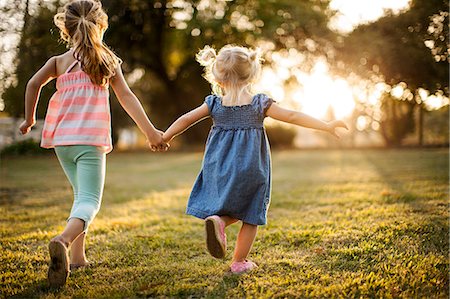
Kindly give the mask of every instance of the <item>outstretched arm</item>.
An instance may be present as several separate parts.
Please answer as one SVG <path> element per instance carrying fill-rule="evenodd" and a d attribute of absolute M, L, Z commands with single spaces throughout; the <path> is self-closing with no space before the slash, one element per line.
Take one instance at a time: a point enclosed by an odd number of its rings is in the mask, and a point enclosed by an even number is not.
<path fill-rule="evenodd" d="M 325 131 L 330 133 L 336 137 L 340 137 L 334 132 L 337 127 L 347 128 L 344 122 L 339 120 L 333 121 L 327 123 L 300 112 L 282 108 L 276 104 L 274 102 L 269 108 L 266 113 L 267 116 L 274 118 L 274 119 L 304 127 Z"/>
<path fill-rule="evenodd" d="M 37 104 L 42 86 L 43 86 L 56 77 L 56 58 L 52 56 L 45 64 L 42 68 L 38 70 L 28 82 L 26 86 L 25 97 L 25 119 L 20 125 L 19 129 L 22 134 L 26 134 L 30 131 L 32 126 L 36 123 L 36 116 L 35 118 Z"/>
<path fill-rule="evenodd" d="M 167 146 L 162 139 L 162 132 L 156 129 L 147 116 L 139 100 L 130 89 L 124 78 L 120 65 L 116 70 L 116 75 L 111 80 L 111 85 L 121 105 L 127 113 L 134 121 L 146 137 L 150 147 L 153 151 L 158 150 L 167 150 Z"/>
<path fill-rule="evenodd" d="M 190 127 L 209 116 L 209 110 L 207 105 L 205 103 L 193 110 L 185 114 L 180 117 L 167 129 L 163 135 L 163 139 L 165 142 L 169 142 L 175 137 L 181 134 L 185 131 Z"/>

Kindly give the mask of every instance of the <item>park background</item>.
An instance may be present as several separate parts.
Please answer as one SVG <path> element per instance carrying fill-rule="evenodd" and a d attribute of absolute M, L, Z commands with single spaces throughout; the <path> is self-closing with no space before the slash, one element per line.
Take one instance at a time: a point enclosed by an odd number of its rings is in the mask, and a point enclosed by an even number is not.
<path fill-rule="evenodd" d="M 165 129 L 176 117 L 201 104 L 211 88 L 202 77 L 202 69 L 194 59 L 195 53 L 206 44 L 219 48 L 228 43 L 261 48 L 265 60 L 260 81 L 254 89 L 268 94 L 285 107 L 299 110 L 324 120 L 343 119 L 351 128 L 337 141 L 326 134 L 266 120 L 266 126 L 273 152 L 274 187 L 268 225 L 260 230 L 252 256 L 261 268 L 249 276 L 231 277 L 226 275 L 226 262 L 212 260 L 204 253 L 202 223 L 183 214 L 190 188 L 201 165 L 201 154 L 211 121 L 203 121 L 178 138 L 172 147 L 175 151 L 166 155 L 145 153 L 143 138 L 112 94 L 111 101 L 115 150 L 109 157 L 103 207 L 92 227 L 88 242 L 88 258 L 100 261 L 98 266 L 73 274 L 66 289 L 56 293 L 45 286 L 47 241 L 62 229 L 71 204 L 71 190 L 52 152 L 38 147 L 42 122 L 50 96 L 55 90 L 54 81 L 43 88 L 38 108 L 38 124 L 29 137 L 18 135 L 18 125 L 23 118 L 25 86 L 29 78 L 50 57 L 66 51 L 51 17 L 65 1 L 0 0 L 0 50 L 1 246 L 3 262 L 1 268 L 1 296 L 36 297 L 127 297 L 132 296 L 227 297 L 448 297 L 448 183 L 449 101 L 448 2 L 437 0 L 356 1 L 344 0 L 251 0 L 247 1 L 199 0 L 148 1 L 126 0 L 102 1 L 111 23 L 104 40 L 122 59 L 127 81 L 158 128 Z M 229 234 L 231 251 L 237 230 L 231 227 Z"/>

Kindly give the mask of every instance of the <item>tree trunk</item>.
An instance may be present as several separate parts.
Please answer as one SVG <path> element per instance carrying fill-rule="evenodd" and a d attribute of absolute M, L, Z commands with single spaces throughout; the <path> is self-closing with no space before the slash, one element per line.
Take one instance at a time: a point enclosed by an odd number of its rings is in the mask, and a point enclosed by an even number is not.
<path fill-rule="evenodd" d="M 18 49 L 24 47 L 24 41 L 23 34 L 29 25 L 30 20 L 29 7 L 29 0 L 26 0 L 25 4 L 25 8 L 23 18 L 24 21 L 23 26 L 21 32 L 21 39 L 19 42 Z M 13 120 L 12 122 L 13 124 L 11 131 L 11 136 L 10 134 L 13 144 L 17 141 L 16 135 L 17 136 L 16 130 L 18 130 L 18 127 L 20 123 L 20 115 L 11 115 Z"/>
<path fill-rule="evenodd" d="M 16 132 L 16 128 L 18 130 L 19 119 L 15 117 L 12 117 L 12 126 L 10 131 L 12 143 L 15 143 L 17 140 L 16 136 L 17 136 Z"/>
<path fill-rule="evenodd" d="M 418 134 L 418 144 L 421 148 L 423 145 L 423 135 L 424 117 L 424 106 L 423 102 L 418 105 L 419 112 L 418 119 L 418 124 L 417 128 Z"/>

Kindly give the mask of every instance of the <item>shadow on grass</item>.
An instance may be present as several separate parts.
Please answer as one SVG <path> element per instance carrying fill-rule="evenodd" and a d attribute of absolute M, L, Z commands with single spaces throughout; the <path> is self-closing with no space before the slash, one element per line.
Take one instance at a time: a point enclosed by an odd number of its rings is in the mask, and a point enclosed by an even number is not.
<path fill-rule="evenodd" d="M 411 181 L 411 177 L 418 174 L 422 171 L 419 167 L 419 165 L 413 169 L 406 168 L 401 171 L 394 168 L 397 172 L 394 171 L 389 160 L 376 159 L 369 154 L 365 154 L 364 157 L 373 167 L 376 172 L 382 180 L 383 183 L 389 187 L 389 190 L 382 190 L 380 193 L 385 203 L 391 204 L 404 203 L 411 205 L 415 213 L 419 212 L 422 214 L 431 214 L 433 207 L 432 207 L 424 201 L 432 198 L 424 194 L 420 195 L 415 192 L 411 192 L 405 185 L 412 182 L 422 180 L 419 176 Z M 408 175 L 408 179 L 404 178 L 403 180 L 397 178 L 402 175 Z"/>
<path fill-rule="evenodd" d="M 175 275 L 177 274 L 165 272 L 155 276 L 160 277 L 159 281 L 154 279 L 151 283 L 145 282 L 138 286 L 135 294 L 140 297 L 152 298 L 157 297 L 168 298 L 226 298 L 234 288 L 239 287 L 241 280 L 241 276 L 233 275 L 229 272 L 219 273 L 213 277 L 205 277 L 205 279 L 213 279 L 207 285 L 203 284 L 194 283 L 188 286 L 186 285 L 174 289 L 166 288 L 168 278 L 163 278 L 168 275 Z M 191 278 L 186 277 L 180 278 L 179 282 L 182 283 L 184 279 L 186 282 L 191 281 Z"/>
<path fill-rule="evenodd" d="M 65 287 L 57 288 L 53 288 L 49 286 L 47 280 L 45 279 L 41 279 L 32 284 L 28 285 L 25 290 L 12 296 L 12 297 L 9 298 L 38 298 L 42 296 L 50 295 L 50 294 L 56 297 L 62 292 L 64 291 Z"/>
<path fill-rule="evenodd" d="M 398 237 L 406 236 L 419 239 L 420 244 L 423 248 L 423 251 L 427 252 L 431 249 L 440 252 L 449 245 L 448 238 L 449 231 L 448 222 L 448 213 L 446 199 L 442 198 L 442 202 L 434 203 L 427 202 L 437 199 L 423 194 L 418 194 L 409 190 L 405 187 L 406 183 L 411 183 L 411 181 L 406 182 L 398 179 L 396 173 L 392 171 L 386 161 L 378 161 L 369 155 L 365 155 L 368 162 L 371 163 L 383 181 L 393 191 L 382 191 L 381 194 L 385 204 L 393 204 L 404 203 L 410 206 L 413 213 L 425 218 L 416 220 L 415 226 L 411 226 L 403 229 L 389 228 L 389 230 L 393 230 Z M 416 172 L 420 172 L 420 169 L 416 169 Z"/>
<path fill-rule="evenodd" d="M 21 189 L 20 188 L 16 188 L 0 187 L 0 206 L 21 203 L 19 202 L 23 201 L 24 195 L 25 192 Z"/>
<path fill-rule="evenodd" d="M 234 288 L 238 287 L 239 283 L 241 280 L 241 276 L 239 275 L 235 275 L 230 272 L 225 272 L 222 281 L 220 281 L 210 293 L 205 297 L 216 298 L 223 298 L 227 297 L 227 291 L 233 288 Z"/>
<path fill-rule="evenodd" d="M 415 182 L 422 183 L 422 177 L 427 178 L 427 174 L 420 173 L 420 163 L 415 164 L 413 168 L 398 169 L 392 168 L 390 159 L 377 159 L 369 153 L 364 156 L 378 175 L 382 184 L 387 186 L 387 190 L 380 191 L 378 205 L 399 205 L 400 214 L 397 221 L 380 221 L 368 230 L 362 230 L 362 235 L 350 236 L 343 242 L 333 238 L 324 244 L 323 253 L 310 256 L 313 264 L 324 272 L 333 273 L 347 278 L 343 278 L 341 295 L 348 291 L 353 292 L 363 290 L 367 294 L 375 296 L 380 289 L 385 289 L 387 293 L 395 297 L 401 294 L 414 294 L 419 297 L 433 297 L 437 294 L 448 294 L 449 283 L 448 278 L 449 264 L 447 260 L 449 243 L 448 213 L 446 199 L 429 192 L 436 187 L 438 191 L 440 186 L 414 185 Z M 371 281 L 373 274 L 382 279 Z M 394 284 L 395 288 L 389 289 Z"/>

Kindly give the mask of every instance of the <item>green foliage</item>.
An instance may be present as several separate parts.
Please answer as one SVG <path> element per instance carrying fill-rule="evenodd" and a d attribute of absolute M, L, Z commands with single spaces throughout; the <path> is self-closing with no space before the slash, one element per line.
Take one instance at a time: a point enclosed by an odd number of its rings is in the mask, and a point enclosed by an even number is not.
<path fill-rule="evenodd" d="M 2 254 L 0 292 L 4 297 L 15 296 L 19 298 L 132 298 L 136 297 L 169 298 L 286 298 L 449 298 L 448 223 L 448 184 L 449 174 L 447 149 L 437 150 L 291 151 L 275 152 L 273 156 L 273 192 L 268 225 L 260 228 L 250 256 L 259 266 L 253 273 L 234 277 L 227 273 L 239 225 L 232 225 L 227 230 L 229 249 L 225 260 L 212 259 L 205 250 L 203 221 L 184 215 L 187 198 L 201 162 L 201 154 L 129 154 L 113 153 L 108 155 L 107 178 L 102 207 L 87 235 L 87 256 L 96 266 L 71 273 L 67 286 L 59 290 L 49 290 L 45 283 L 48 264 L 47 245 L 50 239 L 63 230 L 72 202 L 72 191 L 55 157 L 4 159 L 1 165 L 0 238 Z"/>
<path fill-rule="evenodd" d="M 448 36 L 449 38 L 449 13 L 448 9 L 443 11 L 436 13 L 430 17 L 430 24 L 427 30 L 428 35 L 427 38 L 427 42 L 426 46 L 431 49 L 431 52 L 434 57 L 436 61 L 445 61 L 450 62 L 449 50 L 450 46 Z"/>
<path fill-rule="evenodd" d="M 106 43 L 112 47 L 124 61 L 123 68 L 127 74 L 138 68 L 144 71 L 144 76 L 131 87 L 144 105 L 151 118 L 161 129 L 165 129 L 176 117 L 201 104 L 205 96 L 210 93 L 210 85 L 201 77 L 202 69 L 194 59 L 195 53 L 207 43 L 218 48 L 228 43 L 242 44 L 250 47 L 256 46 L 263 40 L 272 42 L 275 50 L 285 47 L 292 47 L 307 51 L 304 40 L 309 39 L 315 41 L 317 48 L 313 55 L 323 53 L 324 46 L 334 39 L 334 35 L 327 27 L 328 18 L 333 14 L 328 10 L 329 1 L 315 0 L 291 1 L 287 0 L 277 1 L 211 1 L 205 6 L 203 1 L 165 1 L 104 0 L 102 2 L 109 16 L 110 27 L 105 36 Z M 26 82 L 49 57 L 64 51 L 64 46 L 57 43 L 59 33 L 51 21 L 55 11 L 42 4 L 34 15 L 25 14 L 26 20 L 18 49 L 17 75 L 17 83 L 7 89 L 3 96 L 7 113 L 18 118 L 23 115 L 23 99 Z M 114 97 L 111 103 L 113 126 L 115 133 L 119 128 L 132 124 Z M 189 141 L 204 141 L 208 130 L 208 123 L 204 122 L 186 132 Z M 54 83 L 43 90 L 39 107 L 38 116 L 43 117 L 49 97 L 54 90 Z M 193 29 L 201 30 L 198 36 L 194 36 Z"/>
<path fill-rule="evenodd" d="M 65 46 L 59 43 L 59 31 L 53 24 L 53 17 L 56 12 L 45 6 L 40 6 L 35 15 L 28 16 L 22 32 L 18 49 L 16 68 L 15 74 L 16 78 L 15 82 L 7 88 L 2 96 L 5 104 L 5 111 L 10 115 L 14 117 L 22 117 L 24 113 L 24 99 L 26 83 L 32 76 L 51 56 L 60 54 L 65 51 Z M 42 89 L 37 114 L 38 118 L 43 118 L 47 109 L 47 104 L 52 94 L 55 90 L 55 84 L 53 82 Z"/>
<path fill-rule="evenodd" d="M 270 144 L 271 148 L 292 148 L 294 144 L 294 140 L 296 135 L 296 131 L 295 128 L 277 125 L 275 126 L 270 126 L 266 127 L 266 131 Z"/>
<path fill-rule="evenodd" d="M 447 97 L 449 93 L 448 77 L 449 73 L 448 56 L 445 52 L 449 43 L 448 36 L 448 14 L 449 6 L 448 1 L 438 0 L 423 1 L 413 0 L 410 4 L 410 9 L 398 15 L 389 14 L 370 24 L 361 25 L 348 35 L 338 47 L 337 59 L 344 62 L 346 74 L 350 71 L 369 79 L 373 78 L 382 79 L 389 84 L 394 85 L 404 82 L 414 98 L 409 99 L 408 102 L 397 102 L 385 96 L 383 102 L 382 112 L 389 113 L 381 117 L 385 120 L 381 125 L 383 137 L 388 145 L 399 145 L 406 134 L 414 130 L 413 105 L 421 105 L 418 109 L 425 109 L 418 93 L 419 88 L 426 89 L 433 93 L 441 89 Z M 417 128 L 419 145 L 423 145 L 423 122 L 419 120 Z M 396 108 L 407 111 L 404 113 L 392 114 Z M 371 110 L 370 104 L 366 102 L 367 110 Z"/>
<path fill-rule="evenodd" d="M 360 26 L 346 37 L 338 53 L 338 58 L 344 61 L 347 67 L 367 78 L 374 72 L 382 75 L 388 84 L 397 84 L 404 81 L 413 92 L 420 87 L 427 89 L 433 93 L 437 90 L 444 90 L 448 96 L 448 81 L 449 71 L 447 59 L 437 61 L 431 51 L 425 44 L 426 40 L 438 39 L 436 46 L 444 44 L 448 45 L 448 35 L 442 34 L 449 30 L 443 19 L 443 31 L 436 30 L 436 37 L 432 37 L 427 30 L 432 22 L 432 16 L 449 11 L 448 1 L 438 0 L 423 1 L 415 0 L 411 3 L 411 8 L 407 11 L 398 15 L 387 15 L 372 23 Z"/>
<path fill-rule="evenodd" d="M 49 151 L 40 147 L 40 144 L 32 139 L 26 139 L 26 140 L 13 143 L 1 149 L 0 154 L 1 157 L 15 156 L 32 155 L 38 155 L 47 154 L 51 151 Z"/>
<path fill-rule="evenodd" d="M 219 48 L 225 44 L 232 43 L 253 47 L 264 41 L 271 41 L 275 50 L 285 47 L 291 47 L 306 50 L 305 39 L 309 38 L 317 43 L 317 53 L 321 53 L 324 45 L 334 38 L 334 34 L 327 27 L 328 18 L 331 14 L 328 8 L 329 1 L 265 1 L 261 0 L 251 1 L 210 1 L 208 5 L 201 1 L 149 1 L 116 0 L 102 2 L 110 17 L 110 26 L 105 37 L 107 42 L 124 60 L 124 68 L 128 72 L 136 68 L 142 68 L 146 73 L 132 88 L 145 104 L 153 119 L 161 128 L 165 128 L 177 117 L 202 103 L 205 96 L 210 93 L 210 86 L 202 77 L 202 69 L 194 59 L 196 52 L 206 44 Z M 201 123 L 185 133 L 189 141 L 203 141 L 207 135 L 208 123 Z"/>

